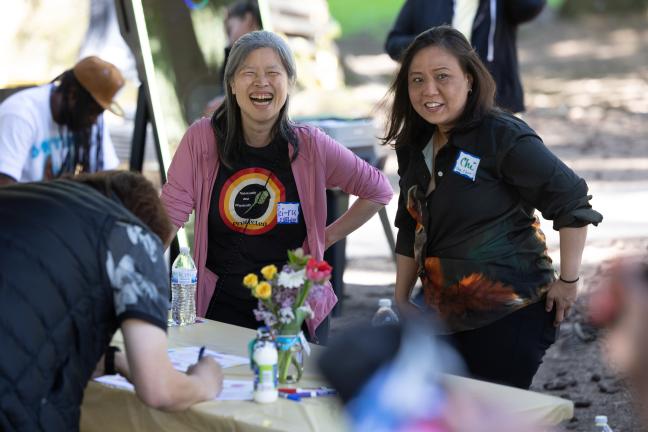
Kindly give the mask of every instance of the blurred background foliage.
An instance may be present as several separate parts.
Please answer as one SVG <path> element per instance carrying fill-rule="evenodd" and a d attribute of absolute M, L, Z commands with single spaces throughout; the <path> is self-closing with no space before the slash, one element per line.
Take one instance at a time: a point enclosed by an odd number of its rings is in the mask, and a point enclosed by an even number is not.
<path fill-rule="evenodd" d="M 350 37 L 360 34 L 369 34 L 381 40 L 385 38 L 395 19 L 404 1 L 402 0 L 374 0 L 370 1 L 360 0 L 328 0 L 329 8 L 331 14 L 340 23 L 342 30 L 342 37 Z"/>
<path fill-rule="evenodd" d="M 636 11 L 645 11 L 648 6 L 648 0 L 550 0 L 549 4 L 555 6 L 559 11 L 562 16 L 569 17 L 576 17 L 584 14 L 593 13 L 624 13 Z"/>
<path fill-rule="evenodd" d="M 384 40 L 405 0 L 328 0 L 330 12 L 341 25 L 343 39 L 361 34 L 368 35 Z M 562 16 L 567 17 L 574 17 L 594 13 L 613 13 L 639 11 L 645 11 L 648 7 L 648 0 L 547 0 L 548 5 Z"/>

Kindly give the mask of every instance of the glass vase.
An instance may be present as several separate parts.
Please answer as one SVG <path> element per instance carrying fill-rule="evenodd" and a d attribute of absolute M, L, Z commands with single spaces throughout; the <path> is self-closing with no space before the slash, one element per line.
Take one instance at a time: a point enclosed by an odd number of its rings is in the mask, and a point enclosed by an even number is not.
<path fill-rule="evenodd" d="M 278 362 L 277 369 L 279 382 L 283 384 L 291 384 L 296 383 L 301 379 L 303 372 L 303 348 L 301 344 L 299 335 L 279 335 L 275 338 L 278 351 Z"/>

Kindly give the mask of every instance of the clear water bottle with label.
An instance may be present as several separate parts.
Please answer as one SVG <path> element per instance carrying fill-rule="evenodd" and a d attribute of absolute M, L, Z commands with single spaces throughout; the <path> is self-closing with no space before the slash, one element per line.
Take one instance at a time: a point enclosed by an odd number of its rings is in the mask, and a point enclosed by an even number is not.
<path fill-rule="evenodd" d="M 385 298 L 379 299 L 379 307 L 377 311 L 374 315 L 372 319 L 372 325 L 375 326 L 392 325 L 397 324 L 399 320 L 397 315 L 392 308 L 392 303 L 391 299 Z"/>
<path fill-rule="evenodd" d="M 593 429 L 597 432 L 613 432 L 613 431 L 608 424 L 608 420 L 607 416 L 603 415 L 597 415 L 595 418 L 595 429 Z"/>
<path fill-rule="evenodd" d="M 197 281 L 197 270 L 194 262 L 190 254 L 188 247 L 180 247 L 180 253 L 173 263 L 172 268 L 171 284 L 172 296 L 172 317 L 176 324 L 181 325 L 194 324 L 196 317 L 196 305 L 195 301 Z"/>
<path fill-rule="evenodd" d="M 278 397 L 278 373 L 277 369 L 278 353 L 276 345 L 268 329 L 263 327 L 258 330 L 256 341 L 255 339 L 252 355 L 252 367 L 255 377 L 253 399 L 259 403 L 270 403 L 276 401 Z"/>

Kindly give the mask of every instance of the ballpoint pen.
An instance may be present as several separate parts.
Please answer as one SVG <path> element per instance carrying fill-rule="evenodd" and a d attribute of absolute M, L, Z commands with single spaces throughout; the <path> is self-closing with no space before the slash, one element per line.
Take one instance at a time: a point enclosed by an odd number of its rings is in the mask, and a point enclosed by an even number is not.
<path fill-rule="evenodd" d="M 338 394 L 334 389 L 328 388 L 305 389 L 297 388 L 298 389 L 290 388 L 280 388 L 279 391 L 280 395 L 290 395 L 301 398 L 304 397 L 313 397 L 330 396 Z"/>
<path fill-rule="evenodd" d="M 279 394 L 278 392 L 279 397 L 294 401 L 298 402 L 301 401 L 301 397 L 295 394 L 279 392 Z"/>
<path fill-rule="evenodd" d="M 292 394 L 299 397 L 304 398 L 312 398 L 326 396 L 332 396 L 337 394 L 336 390 L 330 389 L 319 389 L 315 390 L 310 390 L 297 392 Z"/>
<path fill-rule="evenodd" d="M 302 388 L 298 388 L 288 387 L 278 388 L 278 392 L 289 393 L 308 392 L 320 390 L 333 390 L 334 392 L 334 389 L 330 387 L 320 386 L 321 387 Z"/>
<path fill-rule="evenodd" d="M 197 360 L 199 363 L 204 354 L 205 348 L 205 346 L 202 346 L 199 351 L 198 356 L 198 360 Z"/>

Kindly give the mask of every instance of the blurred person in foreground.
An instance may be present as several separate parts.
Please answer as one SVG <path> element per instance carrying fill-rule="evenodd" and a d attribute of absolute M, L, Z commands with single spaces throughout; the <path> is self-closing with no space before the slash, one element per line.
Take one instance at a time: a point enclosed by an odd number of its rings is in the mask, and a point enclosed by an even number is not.
<path fill-rule="evenodd" d="M 644 256 L 631 256 L 617 259 L 606 262 L 599 273 L 600 280 L 598 288 L 593 291 L 589 299 L 589 315 L 591 323 L 607 330 L 604 334 L 603 343 L 604 353 L 611 367 L 621 374 L 632 393 L 636 411 L 641 417 L 644 425 L 648 425 L 648 331 L 646 333 L 648 305 L 648 259 Z"/>
<path fill-rule="evenodd" d="M 115 169 L 119 162 L 103 117 L 103 112 L 107 109 L 118 115 L 123 115 L 123 110 L 112 100 L 125 83 L 122 74 L 115 66 L 95 56 L 82 59 L 71 69 L 66 71 L 48 84 L 20 91 L 7 98 L 0 106 L 0 185 L 21 182 L 48 180 L 70 173 L 75 174 Z"/>
<path fill-rule="evenodd" d="M 228 8 L 225 23 L 228 43 L 225 49 L 223 64 L 220 75 L 220 82 L 224 83 L 225 70 L 229 57 L 232 46 L 241 36 L 250 32 L 263 29 L 261 16 L 257 0 L 239 0 L 233 4 Z M 225 96 L 220 95 L 208 102 L 205 112 L 205 116 L 211 116 L 216 109 L 223 103 Z"/>
<path fill-rule="evenodd" d="M 154 187 L 141 175 L 129 172 L 108 171 L 52 181 L 10 185 L 0 188 L 0 306 L 0 340 L 4 341 L 0 355 L 0 431 L 31 431 L 36 430 L 67 431 L 78 430 L 84 388 L 93 375 L 120 373 L 134 384 L 136 393 L 146 405 L 165 410 L 182 410 L 195 403 L 215 397 L 221 390 L 222 372 L 213 359 L 204 357 L 185 374 L 175 370 L 168 357 L 166 332 L 169 281 L 160 238 L 167 238 L 172 228 Z M 127 355 L 107 348 L 113 335 L 119 327 L 123 334 Z"/>
<path fill-rule="evenodd" d="M 546 0 L 406 0 L 385 42 L 385 49 L 392 59 L 399 61 L 405 50 L 417 35 L 432 27 L 445 24 L 450 25 L 460 31 L 472 45 L 492 75 L 497 85 L 496 102 L 502 108 L 515 113 L 525 111 L 524 96 L 519 69 L 516 41 L 518 26 L 537 17 L 546 4 Z"/>
<path fill-rule="evenodd" d="M 448 345 L 434 337 L 429 330 L 432 323 L 422 320 L 405 320 L 400 326 L 368 327 L 358 327 L 338 336 L 320 358 L 319 365 L 325 377 L 338 392 L 344 404 L 350 428 L 353 432 L 531 432 L 549 431 L 506 411 L 506 401 L 482 400 L 468 389 L 455 384 L 447 373 L 462 373 L 461 359 Z"/>
<path fill-rule="evenodd" d="M 200 119 L 188 129 L 173 158 L 161 198 L 176 228 L 183 226 L 195 209 L 194 254 L 198 269 L 197 314 L 202 317 L 248 328 L 256 328 L 262 325 L 253 312 L 259 302 L 241 282 L 245 276 L 271 264 L 281 268 L 286 260 L 286 251 L 301 247 L 317 261 L 321 261 L 325 250 L 361 226 L 391 199 L 393 192 L 387 179 L 379 170 L 365 162 L 348 149 L 315 127 L 293 123 L 288 117 L 290 92 L 296 78 L 295 62 L 287 43 L 275 33 L 257 30 L 242 36 L 233 46 L 225 72 L 226 92 L 225 101 L 210 119 Z M 325 343 L 329 324 L 328 316 L 338 299 L 328 283 L 324 290 L 312 293 L 308 301 L 314 315 L 306 323 L 308 340 Z M 342 216 L 327 226 L 326 189 L 337 188 L 358 198 Z"/>
<path fill-rule="evenodd" d="M 391 87 L 393 101 L 385 142 L 396 148 L 401 191 L 395 223 L 398 229 L 395 299 L 401 312 L 416 311 L 410 300 L 412 288 L 420 276 L 425 309 L 441 320 L 449 339 L 465 360 L 468 370 L 474 377 L 528 389 L 546 350 L 556 339 L 557 328 L 576 299 L 581 261 L 588 225 L 600 223 L 602 216 L 590 207 L 587 184 L 552 153 L 533 130 L 521 120 L 498 109 L 494 104 L 495 85 L 491 76 L 464 36 L 448 25 L 430 29 L 417 37 L 404 54 L 401 67 Z M 560 233 L 560 277 L 556 277 L 535 212 L 538 208 L 545 219 L 553 220 L 553 228 Z"/>

